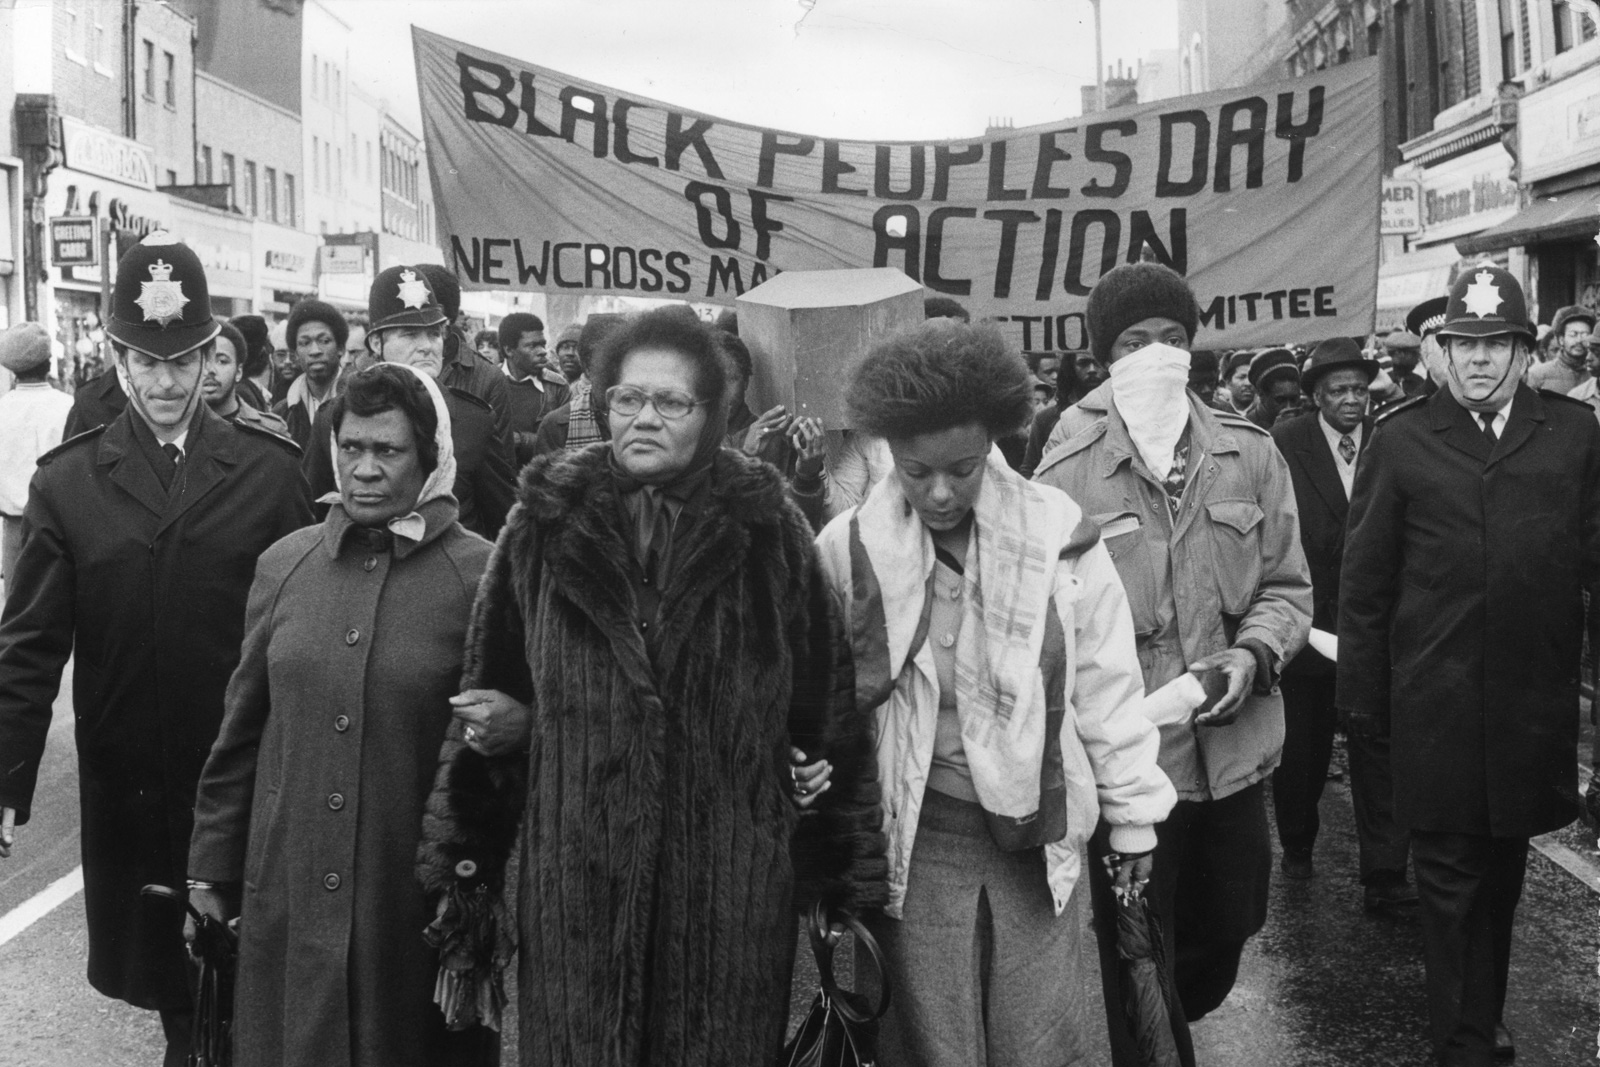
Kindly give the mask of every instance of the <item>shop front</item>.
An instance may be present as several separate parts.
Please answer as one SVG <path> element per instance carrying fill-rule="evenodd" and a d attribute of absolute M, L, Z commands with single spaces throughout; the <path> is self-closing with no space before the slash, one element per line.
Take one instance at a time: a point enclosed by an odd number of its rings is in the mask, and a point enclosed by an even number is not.
<path fill-rule="evenodd" d="M 101 175 L 63 167 L 51 173 L 44 207 L 49 218 L 72 217 L 95 219 L 95 232 L 102 235 L 109 226 L 113 239 L 108 255 L 104 241 L 96 240 L 97 263 L 92 266 L 66 266 L 51 262 L 47 264 L 48 296 L 40 317 L 58 346 L 61 363 L 58 371 L 62 379 L 83 382 L 109 365 L 111 354 L 101 319 L 102 290 L 109 287 L 119 250 L 137 242 L 150 232 L 172 226 L 171 200 L 164 194 Z M 84 156 L 97 164 L 121 158 L 102 154 Z M 67 141 L 69 161 L 74 141 L 70 135 Z"/>
<path fill-rule="evenodd" d="M 321 241 L 317 235 L 257 221 L 255 225 L 256 310 L 270 321 L 286 317 L 293 305 L 299 301 L 316 295 L 315 265 Z"/>
<path fill-rule="evenodd" d="M 1526 206 L 1505 222 L 1455 242 L 1461 254 L 1474 257 L 1522 248 L 1528 256 L 1526 279 L 1538 322 L 1549 323 L 1558 308 L 1576 303 L 1600 311 L 1600 261 L 1595 235 L 1600 232 L 1600 67 L 1592 67 L 1522 97 L 1519 117 L 1520 175 L 1530 194 Z"/>
<path fill-rule="evenodd" d="M 1462 268 L 1486 260 L 1508 266 L 1508 247 L 1501 247 L 1486 255 L 1463 255 L 1456 242 L 1507 222 L 1519 213 L 1521 192 L 1511 175 L 1513 159 L 1497 139 L 1483 146 L 1417 168 L 1414 172 L 1420 185 L 1419 212 L 1420 228 L 1408 237 L 1406 253 L 1389 258 L 1379 270 L 1377 332 L 1403 328 L 1406 312 L 1422 300 L 1446 294 Z"/>
<path fill-rule="evenodd" d="M 213 314 L 226 318 L 253 312 L 256 293 L 254 271 L 254 246 L 253 223 L 242 216 L 175 198 L 171 200 L 174 231 L 196 254 L 205 270 Z"/>

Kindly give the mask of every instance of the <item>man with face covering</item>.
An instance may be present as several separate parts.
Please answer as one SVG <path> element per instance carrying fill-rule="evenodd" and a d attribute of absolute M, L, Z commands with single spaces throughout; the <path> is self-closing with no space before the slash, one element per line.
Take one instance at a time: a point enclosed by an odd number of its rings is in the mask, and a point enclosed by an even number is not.
<path fill-rule="evenodd" d="M 1162 922 L 1179 1005 L 1173 1005 L 1173 1038 L 1185 1067 L 1195 1062 L 1187 1024 L 1218 1008 L 1231 990 L 1244 946 L 1265 921 L 1272 855 L 1265 805 L 1265 781 L 1279 762 L 1285 731 L 1279 672 L 1306 642 L 1312 611 L 1312 592 L 1288 466 L 1267 433 L 1242 417 L 1217 411 L 1185 388 L 1199 309 L 1185 279 L 1163 265 L 1142 263 L 1119 266 L 1104 276 L 1088 298 L 1087 317 L 1092 350 L 1110 369 L 1110 380 L 1061 415 L 1035 479 L 1065 491 L 1098 524 L 1127 593 L 1147 693 L 1190 671 L 1227 690 L 1220 700 L 1191 720 L 1161 725 L 1160 764 L 1178 792 L 1178 804 L 1160 825 L 1149 897 Z M 1115 911 L 1107 868 L 1108 828 L 1102 823 L 1091 842 L 1091 880 L 1114 1065 L 1140 1064 L 1117 980 Z"/>
<path fill-rule="evenodd" d="M 1453 286 L 1440 335 L 1449 383 L 1429 398 L 1414 398 L 1379 419 L 1355 480 L 1341 579 L 1337 704 L 1353 728 L 1390 738 L 1396 820 L 1409 831 L 1422 919 L 1431 1036 L 1439 1063 L 1479 1065 L 1514 1050 L 1503 1018 L 1514 912 L 1521 892 L 1529 838 L 1561 828 L 1578 816 L 1579 682 L 1584 590 L 1594 597 L 1600 573 L 1600 428 L 1586 404 L 1521 384 L 1535 341 L 1522 289 L 1509 272 L 1487 265 L 1469 269 Z"/>
<path fill-rule="evenodd" d="M 76 724 L 89 983 L 103 994 L 162 1014 L 169 1067 L 185 1064 L 192 1008 L 179 907 L 140 899 L 143 884 L 183 887 L 197 781 L 221 722 L 224 692 L 241 650 L 246 600 L 257 558 L 274 541 L 312 520 L 295 444 L 245 421 L 231 426 L 206 405 L 201 385 L 220 329 L 211 316 L 206 278 L 197 254 L 169 234 L 157 231 L 126 253 L 118 266 L 108 330 L 127 389 L 126 407 L 107 424 L 79 435 L 40 457 L 25 506 L 23 542 L 0 623 L 0 858 L 18 848 L 12 827 L 28 821 L 62 670 L 71 654 L 76 662 L 72 701 Z M 48 842 L 27 841 L 21 863 Z"/>

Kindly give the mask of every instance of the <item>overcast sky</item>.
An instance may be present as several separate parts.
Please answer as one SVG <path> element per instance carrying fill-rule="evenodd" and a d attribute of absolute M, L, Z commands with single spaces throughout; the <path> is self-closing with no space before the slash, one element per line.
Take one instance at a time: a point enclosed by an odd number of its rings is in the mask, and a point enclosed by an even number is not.
<path fill-rule="evenodd" d="M 356 75 L 420 133 L 410 24 L 559 71 L 724 118 L 807 133 L 857 139 L 933 139 L 978 135 L 992 118 L 1009 118 L 1019 127 L 1075 115 L 1081 111 L 1080 86 L 1094 81 L 1093 11 L 1089 0 L 324 0 L 353 30 Z M 1106 65 L 1135 62 L 1154 50 L 1176 48 L 1176 0 L 1106 0 L 1103 11 Z"/>

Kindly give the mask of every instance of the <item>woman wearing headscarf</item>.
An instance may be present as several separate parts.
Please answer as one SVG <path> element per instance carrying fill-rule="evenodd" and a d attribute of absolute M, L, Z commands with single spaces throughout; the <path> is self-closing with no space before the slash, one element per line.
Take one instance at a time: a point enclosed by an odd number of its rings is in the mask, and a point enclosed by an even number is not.
<path fill-rule="evenodd" d="M 421 936 L 431 917 L 412 873 L 425 803 L 456 695 L 471 604 L 492 546 L 458 524 L 449 412 L 435 382 L 405 365 L 379 364 L 353 375 L 331 411 L 339 497 L 322 523 L 283 538 L 262 554 L 249 598 L 242 658 L 228 689 L 224 724 L 201 777 L 190 858 L 191 900 L 201 911 L 220 918 L 241 917 L 233 1044 L 236 1066 L 398 1067 L 497 1062 L 499 1035 L 479 1027 L 451 1033 L 432 999 L 439 958 Z"/>
<path fill-rule="evenodd" d="M 1158 734 L 1140 711 L 1144 692 L 1122 585 L 1094 524 L 1065 493 L 1027 482 L 1005 465 L 993 442 L 1023 424 L 1031 409 L 1027 369 L 992 327 L 923 325 L 881 344 L 854 370 L 847 395 L 853 425 L 887 441 L 895 466 L 861 505 L 832 520 L 818 540 L 824 573 L 845 608 L 855 659 L 858 708 L 874 715 L 889 848 L 889 904 L 873 927 L 894 980 L 894 999 L 884 1020 L 880 1063 L 921 1067 L 1059 1067 L 1082 1061 L 1091 1031 L 1082 991 L 1078 908 L 1071 905 L 1086 842 L 1102 816 L 1112 827 L 1114 877 L 1123 890 L 1138 890 L 1150 876 L 1154 828 L 1174 804 L 1174 790 L 1157 765 Z"/>
<path fill-rule="evenodd" d="M 725 370 L 708 329 L 671 308 L 629 319 L 610 336 L 591 368 L 595 398 L 604 400 L 612 440 L 565 455 L 539 456 L 524 469 L 519 496 L 482 583 L 468 643 L 466 729 L 446 741 L 425 827 L 418 873 L 432 898 L 500 891 L 520 822 L 519 969 L 520 1055 L 523 1065 L 741 1067 L 773 1061 L 785 1029 L 797 907 L 813 899 L 856 913 L 882 904 L 884 861 L 870 721 L 854 712 L 849 654 L 817 563 L 810 530 L 774 468 L 725 447 Z M 832 764 L 826 787 L 789 762 L 797 749 L 806 765 Z M 801 816 L 793 796 L 815 790 L 815 804 Z M 530 707 L 526 716 L 501 713 L 511 705 Z"/>

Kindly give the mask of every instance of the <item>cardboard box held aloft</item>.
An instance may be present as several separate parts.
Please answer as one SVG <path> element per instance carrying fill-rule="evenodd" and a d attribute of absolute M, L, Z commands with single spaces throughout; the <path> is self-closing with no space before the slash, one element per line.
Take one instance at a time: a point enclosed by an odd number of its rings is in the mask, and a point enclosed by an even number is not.
<path fill-rule="evenodd" d="M 777 404 L 786 405 L 792 414 L 819 418 L 829 430 L 847 427 L 844 396 L 850 369 L 876 342 L 924 321 L 924 288 L 897 268 L 876 268 L 783 272 L 738 298 L 739 335 L 751 351 L 755 372 L 748 395 L 749 406 L 758 414 Z"/>

